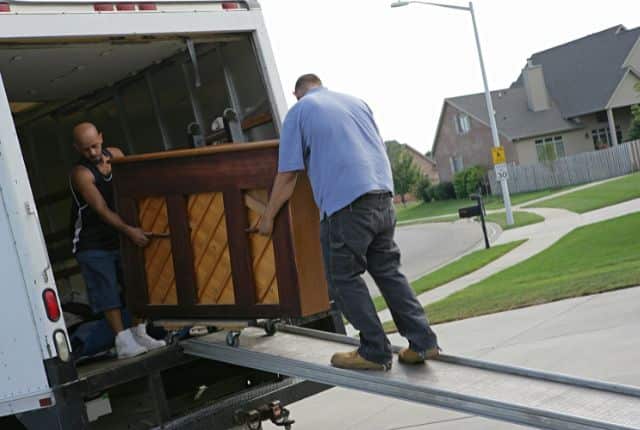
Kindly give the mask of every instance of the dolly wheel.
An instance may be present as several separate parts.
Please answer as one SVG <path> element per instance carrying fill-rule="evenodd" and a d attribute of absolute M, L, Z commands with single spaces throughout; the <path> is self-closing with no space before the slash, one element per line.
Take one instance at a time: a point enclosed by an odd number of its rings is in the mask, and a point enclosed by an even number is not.
<path fill-rule="evenodd" d="M 235 331 L 231 331 L 227 333 L 226 340 L 227 345 L 233 347 L 237 347 L 239 346 L 239 342 L 240 332 Z"/>
<path fill-rule="evenodd" d="M 276 324 L 278 320 L 267 320 L 264 326 L 265 331 L 268 336 L 272 336 L 276 334 L 277 330 Z"/>

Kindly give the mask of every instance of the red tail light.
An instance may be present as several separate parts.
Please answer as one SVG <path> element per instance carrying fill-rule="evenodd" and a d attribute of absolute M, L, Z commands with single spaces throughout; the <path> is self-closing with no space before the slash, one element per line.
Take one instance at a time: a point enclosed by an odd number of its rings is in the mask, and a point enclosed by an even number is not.
<path fill-rule="evenodd" d="M 138 9 L 141 11 L 153 11 L 157 10 L 157 7 L 155 3 L 139 3 L 138 5 Z"/>
<path fill-rule="evenodd" d="M 119 3 L 117 4 L 116 5 L 116 10 L 119 11 L 135 11 L 135 4 L 133 3 Z"/>
<path fill-rule="evenodd" d="M 10 12 L 10 7 L 9 3 L 5 2 L 0 2 L 0 12 Z"/>
<path fill-rule="evenodd" d="M 224 2 L 223 4 L 222 2 L 222 7 L 224 10 L 228 10 L 239 9 L 240 7 L 239 3 L 235 2 Z"/>
<path fill-rule="evenodd" d="M 49 397 L 45 398 L 39 399 L 39 404 L 41 408 L 44 408 L 49 407 L 53 405 L 53 402 L 51 398 Z"/>
<path fill-rule="evenodd" d="M 114 5 L 111 3 L 98 3 L 94 4 L 94 10 L 98 12 L 105 12 L 114 11 Z"/>
<path fill-rule="evenodd" d="M 57 298 L 55 292 L 51 289 L 46 289 L 43 294 L 43 299 L 47 316 L 52 322 L 56 322 L 60 319 L 61 313 Z"/>

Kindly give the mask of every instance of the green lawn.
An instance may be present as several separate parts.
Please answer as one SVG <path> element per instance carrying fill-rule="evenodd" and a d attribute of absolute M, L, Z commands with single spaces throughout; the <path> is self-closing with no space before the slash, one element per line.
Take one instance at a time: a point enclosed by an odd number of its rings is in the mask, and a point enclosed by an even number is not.
<path fill-rule="evenodd" d="M 557 188 L 553 189 L 550 189 L 530 192 L 514 194 L 510 196 L 512 205 L 519 205 L 529 201 L 545 197 L 558 192 L 567 190 L 570 188 Z M 504 208 L 502 196 L 490 196 L 488 201 L 485 203 L 485 207 L 487 210 L 502 209 Z"/>
<path fill-rule="evenodd" d="M 474 252 L 459 259 L 413 282 L 411 285 L 416 294 L 420 294 L 433 289 L 477 270 L 502 256 L 518 246 L 525 242 L 525 240 L 521 240 L 493 247 L 488 250 L 485 249 Z M 382 297 L 375 297 L 374 303 L 378 311 L 387 308 L 386 303 Z"/>
<path fill-rule="evenodd" d="M 544 221 L 544 217 L 530 212 L 520 211 L 513 212 L 514 220 L 514 224 L 510 226 L 507 225 L 506 220 L 506 212 L 499 213 L 489 214 L 484 218 L 489 222 L 493 222 L 501 226 L 502 229 L 505 230 L 524 226 Z"/>
<path fill-rule="evenodd" d="M 444 216 L 435 218 L 421 219 L 410 220 L 403 222 L 401 226 L 413 225 L 417 224 L 436 223 L 447 223 L 454 222 L 460 220 L 459 215 L 452 215 L 448 216 Z"/>
<path fill-rule="evenodd" d="M 534 205 L 537 207 L 562 208 L 578 213 L 582 213 L 623 202 L 629 200 L 640 197 L 640 173 L 636 173 L 616 180 L 545 201 Z"/>
<path fill-rule="evenodd" d="M 547 250 L 521 263 L 426 307 L 430 321 L 437 323 L 461 319 L 569 298 L 640 285 L 640 212 L 576 229 Z M 388 323 L 387 328 L 393 327 Z"/>
<path fill-rule="evenodd" d="M 458 209 L 462 207 L 472 205 L 473 201 L 464 199 L 466 200 L 456 200 L 434 201 L 427 204 L 423 203 L 416 203 L 408 204 L 405 208 L 401 205 L 396 206 L 398 221 L 407 221 L 422 218 L 453 214 L 457 214 Z"/>
<path fill-rule="evenodd" d="M 438 201 L 434 201 L 427 204 L 423 203 L 409 203 L 405 208 L 400 204 L 396 206 L 397 212 L 397 218 L 399 222 L 423 218 L 452 214 L 457 214 L 459 208 L 473 205 L 474 201 L 467 199 L 454 199 L 456 200 Z M 559 191 L 559 189 L 537 191 L 533 192 L 516 194 L 511 196 L 511 200 L 513 205 L 521 204 L 525 202 L 547 196 Z M 485 209 L 490 210 L 503 208 L 502 198 L 498 196 L 487 196 L 485 199 Z"/>

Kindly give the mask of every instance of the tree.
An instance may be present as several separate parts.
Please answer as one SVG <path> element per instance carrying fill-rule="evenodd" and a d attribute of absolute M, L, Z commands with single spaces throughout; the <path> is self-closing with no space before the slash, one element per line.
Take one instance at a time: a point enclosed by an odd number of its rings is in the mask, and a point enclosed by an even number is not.
<path fill-rule="evenodd" d="M 416 185 L 420 180 L 422 175 L 418 167 L 414 165 L 413 158 L 405 151 L 401 151 L 399 154 L 396 165 L 392 167 L 395 193 L 400 195 L 403 206 L 406 204 L 405 199 L 405 194 L 413 191 Z"/>
<path fill-rule="evenodd" d="M 391 166 L 393 177 L 395 194 L 399 195 L 404 206 L 406 203 L 404 195 L 414 190 L 416 184 L 420 181 L 422 174 L 418 167 L 414 164 L 413 159 L 399 142 L 395 141 L 385 142 Z"/>
<path fill-rule="evenodd" d="M 640 139 L 640 103 L 631 107 L 632 116 L 631 127 L 629 133 L 629 139 L 632 140 Z M 635 85 L 635 89 L 640 93 L 640 83 Z"/>
<path fill-rule="evenodd" d="M 629 133 L 629 140 L 633 140 L 640 139 L 640 103 L 639 105 L 635 105 L 631 107 L 632 117 L 631 127 Z"/>
<path fill-rule="evenodd" d="M 384 142 L 389 159 L 393 168 L 394 163 L 398 160 L 399 154 L 402 150 L 402 144 L 395 140 L 387 141 Z"/>

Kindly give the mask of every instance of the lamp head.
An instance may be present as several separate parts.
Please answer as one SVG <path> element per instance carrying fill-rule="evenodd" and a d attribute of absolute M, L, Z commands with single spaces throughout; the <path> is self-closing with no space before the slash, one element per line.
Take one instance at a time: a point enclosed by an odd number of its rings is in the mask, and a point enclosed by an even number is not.
<path fill-rule="evenodd" d="M 406 6 L 410 3 L 407 1 L 397 1 L 393 3 L 392 2 L 391 7 L 394 8 Z"/>

